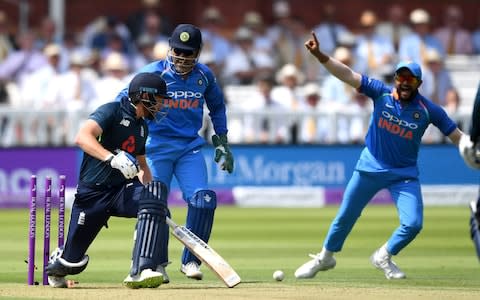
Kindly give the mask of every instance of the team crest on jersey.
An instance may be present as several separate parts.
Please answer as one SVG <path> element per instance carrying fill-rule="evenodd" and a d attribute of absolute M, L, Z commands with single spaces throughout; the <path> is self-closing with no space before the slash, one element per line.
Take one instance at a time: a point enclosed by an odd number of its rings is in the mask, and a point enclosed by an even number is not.
<path fill-rule="evenodd" d="M 414 112 L 413 114 L 413 118 L 416 120 L 420 119 L 420 113 L 418 112 Z"/>
<path fill-rule="evenodd" d="M 198 80 L 198 85 L 201 86 L 203 85 L 203 80 L 201 79 Z"/>
<path fill-rule="evenodd" d="M 145 130 L 143 126 L 141 126 L 140 131 L 140 136 L 143 137 L 145 136 Z"/>
<path fill-rule="evenodd" d="M 120 125 L 122 125 L 126 127 L 129 127 L 130 123 L 130 121 L 126 119 L 122 119 L 120 123 Z"/>

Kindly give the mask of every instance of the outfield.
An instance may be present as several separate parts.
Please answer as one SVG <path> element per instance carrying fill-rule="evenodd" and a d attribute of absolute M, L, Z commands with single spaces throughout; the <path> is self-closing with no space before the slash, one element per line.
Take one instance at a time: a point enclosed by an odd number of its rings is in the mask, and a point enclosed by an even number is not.
<path fill-rule="evenodd" d="M 111 218 L 108 229 L 103 229 L 88 252 L 91 259 L 86 272 L 72 278 L 79 282 L 73 289 L 53 289 L 41 286 L 26 286 L 28 214 L 28 210 L 0 210 L 0 217 L 0 298 L 29 299 L 39 298 L 62 299 L 145 299 L 154 297 L 160 299 L 425 299 L 478 299 L 480 292 L 480 265 L 469 237 L 468 220 L 469 212 L 467 207 L 426 207 L 424 228 L 416 240 L 394 260 L 407 273 L 407 280 L 389 281 L 368 263 L 370 254 L 385 241 L 398 222 L 394 206 L 369 206 L 366 210 L 349 237 L 342 252 L 337 255 L 337 267 L 310 280 L 296 280 L 293 275 L 294 270 L 308 259 L 308 253 L 314 253 L 319 251 L 328 226 L 338 207 L 307 209 L 258 209 L 227 207 L 219 207 L 216 214 L 216 221 L 210 245 L 220 253 L 237 271 L 242 278 L 242 283 L 233 289 L 226 288 L 209 269 L 204 268 L 204 281 L 187 280 L 178 270 L 181 245 L 172 236 L 170 242 L 170 259 L 172 263 L 167 269 L 172 282 L 151 290 L 130 290 L 122 286 L 122 281 L 129 270 L 134 220 Z M 37 247 L 36 266 L 42 265 L 41 260 L 43 217 L 39 212 L 37 230 Z M 183 223 L 185 214 L 184 208 L 174 208 L 171 217 L 178 223 Z M 275 282 L 272 278 L 272 272 L 280 268 L 287 274 L 284 282 Z M 41 272 L 37 269 L 36 280 L 41 281 Z M 56 215 L 53 211 L 52 222 L 56 222 Z M 52 228 L 52 241 L 57 231 Z"/>

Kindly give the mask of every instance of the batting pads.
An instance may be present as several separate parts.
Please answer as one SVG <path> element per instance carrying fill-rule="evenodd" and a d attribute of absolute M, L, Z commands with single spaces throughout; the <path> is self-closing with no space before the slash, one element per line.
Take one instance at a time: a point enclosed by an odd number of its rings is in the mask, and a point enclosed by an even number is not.
<path fill-rule="evenodd" d="M 165 233 L 164 229 L 166 225 L 165 217 L 167 213 L 166 202 L 167 192 L 167 188 L 162 182 L 150 182 L 144 189 L 139 204 L 139 210 L 137 220 L 135 242 L 132 258 L 132 267 L 130 273 L 131 276 L 135 276 L 145 269 L 150 269 L 155 270 L 160 262 L 159 261 L 160 252 L 166 248 L 161 245 L 166 240 L 161 236 Z"/>
<path fill-rule="evenodd" d="M 474 244 L 478 259 L 480 260 L 480 222 L 479 224 L 480 219 L 479 215 L 477 213 L 477 207 L 475 201 L 472 201 L 470 204 L 471 211 L 470 224 L 470 231 L 473 244 Z"/>

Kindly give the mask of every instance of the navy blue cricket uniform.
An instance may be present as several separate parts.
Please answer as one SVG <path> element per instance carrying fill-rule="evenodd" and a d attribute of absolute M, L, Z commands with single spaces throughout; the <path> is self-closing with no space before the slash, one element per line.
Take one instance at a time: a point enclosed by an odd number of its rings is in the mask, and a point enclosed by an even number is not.
<path fill-rule="evenodd" d="M 63 254 L 63 258 L 70 262 L 76 262 L 81 260 L 98 233 L 107 222 L 110 216 L 133 218 L 137 216 L 139 198 L 144 187 L 137 177 L 127 180 L 118 169 L 112 168 L 109 163 L 104 162 L 84 153 L 80 171 L 79 181 L 72 209 L 68 235 Z M 103 130 L 103 134 L 99 137 L 99 141 L 102 146 L 113 153 L 123 150 L 134 156 L 145 154 L 145 145 L 148 134 L 148 128 L 143 118 L 136 119 L 135 108 L 125 96 L 120 101 L 111 102 L 101 106 L 88 117 L 96 121 Z"/>

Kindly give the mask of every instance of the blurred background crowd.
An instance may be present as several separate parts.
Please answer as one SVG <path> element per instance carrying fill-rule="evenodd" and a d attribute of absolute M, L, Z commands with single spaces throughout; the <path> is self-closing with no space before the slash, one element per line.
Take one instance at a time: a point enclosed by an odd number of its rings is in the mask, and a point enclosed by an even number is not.
<path fill-rule="evenodd" d="M 47 14 L 36 24 L 25 30 L 2 9 L 3 4 L 15 0 L 0 0 L 0 146 L 47 145 L 69 145 L 78 122 L 100 104 L 113 100 L 120 90 L 125 87 L 136 70 L 150 62 L 165 58 L 168 51 L 168 38 L 173 27 L 182 22 L 193 23 L 201 28 L 204 42 L 200 60 L 214 71 L 226 97 L 229 117 L 229 137 L 232 143 L 265 143 L 302 144 L 363 143 L 372 107 L 370 100 L 327 73 L 306 51 L 304 45 L 312 30 L 316 33 L 322 50 L 362 73 L 392 83 L 394 67 L 399 60 L 413 60 L 422 64 L 424 73 L 421 93 L 443 107 L 462 124 L 469 112 L 480 76 L 480 13 L 477 27 L 466 28 L 462 7 L 454 2 L 443 5 L 435 16 L 427 9 L 409 6 L 408 10 L 399 1 L 388 1 L 388 9 L 380 13 L 373 7 L 349 13 L 357 18 L 346 25 L 340 20 L 336 2 L 317 4 L 318 23 L 313 26 L 291 11 L 296 1 L 269 1 L 269 18 L 255 9 L 241 10 L 238 24 L 227 28 L 225 10 L 207 1 L 195 20 L 174 20 L 162 11 L 162 0 L 138 0 L 137 9 L 124 18 L 115 14 L 115 9 L 109 14 L 95 16 L 95 7 L 91 11 L 93 18 L 79 30 L 58 27 L 58 22 Z M 441 143 L 445 141 L 435 129 L 425 135 L 424 143 Z M 209 135 L 211 130 L 207 123 L 202 134 Z"/>

